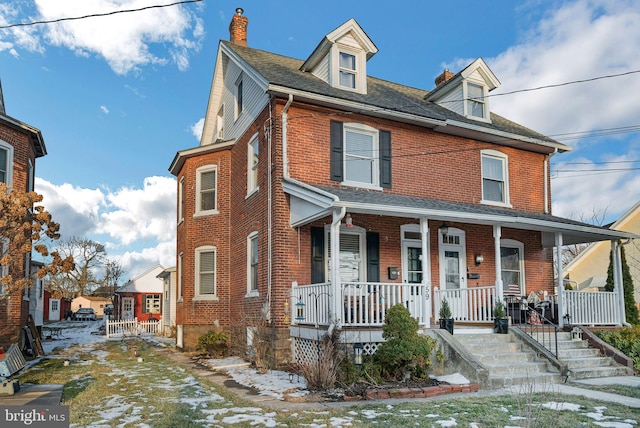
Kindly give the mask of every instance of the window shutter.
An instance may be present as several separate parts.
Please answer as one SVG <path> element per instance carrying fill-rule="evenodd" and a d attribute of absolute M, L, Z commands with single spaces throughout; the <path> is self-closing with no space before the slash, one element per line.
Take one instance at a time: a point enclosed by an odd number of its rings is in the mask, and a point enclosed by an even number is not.
<path fill-rule="evenodd" d="M 367 244 L 367 282 L 380 282 L 380 272 L 379 265 L 380 267 L 379 252 L 379 234 L 376 232 L 367 232 L 366 236 Z"/>
<path fill-rule="evenodd" d="M 380 186 L 384 188 L 391 188 L 392 179 L 391 168 L 391 135 L 390 131 L 379 131 L 379 142 L 380 164 Z"/>
<path fill-rule="evenodd" d="M 325 282 L 324 248 L 324 229 L 320 227 L 312 227 L 311 230 L 311 283 L 321 283 Z"/>
<path fill-rule="evenodd" d="M 343 181 L 343 122 L 332 120 L 330 124 L 330 142 L 331 146 L 330 161 L 331 165 L 330 168 L 331 180 L 338 181 Z"/>

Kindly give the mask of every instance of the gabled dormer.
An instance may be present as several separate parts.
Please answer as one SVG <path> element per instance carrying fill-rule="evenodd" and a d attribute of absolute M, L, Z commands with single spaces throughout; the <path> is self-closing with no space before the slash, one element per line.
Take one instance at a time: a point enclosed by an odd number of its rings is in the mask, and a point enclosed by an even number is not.
<path fill-rule="evenodd" d="M 313 52 L 299 69 L 304 72 L 309 72 L 335 88 L 366 94 L 367 90 L 367 83 L 366 62 L 379 51 L 376 46 L 353 18 L 352 18 L 330 33 L 326 35 Z"/>
<path fill-rule="evenodd" d="M 436 88 L 424 98 L 470 119 L 487 122 L 491 122 L 488 93 L 498 87 L 500 83 L 493 73 L 482 59 L 478 58 L 459 73 L 454 74 L 446 70 L 435 79 Z"/>

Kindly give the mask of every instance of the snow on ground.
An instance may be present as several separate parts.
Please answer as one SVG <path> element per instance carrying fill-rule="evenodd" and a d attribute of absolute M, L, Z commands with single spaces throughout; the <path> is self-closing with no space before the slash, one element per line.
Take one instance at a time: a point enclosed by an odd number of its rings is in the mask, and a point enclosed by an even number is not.
<path fill-rule="evenodd" d="M 131 372 L 123 370 L 107 360 L 108 352 L 99 349 L 95 346 L 110 339 L 97 333 L 102 321 L 93 322 L 61 321 L 46 326 L 62 328 L 61 338 L 42 343 L 46 354 L 45 358 L 67 358 L 74 364 L 97 364 L 110 366 L 110 374 L 113 379 L 112 387 L 122 382 L 137 383 L 139 377 L 148 383 L 148 376 L 155 376 L 153 388 L 188 390 L 189 394 L 181 394 L 178 401 L 189 406 L 204 416 L 192 422 L 206 426 L 244 423 L 253 426 L 276 427 L 276 414 L 257 407 L 237 407 L 209 388 L 204 386 L 182 367 L 172 367 L 172 372 L 181 374 L 178 379 L 160 376 L 151 368 Z M 308 393 L 305 379 L 295 374 L 290 378 L 289 373 L 275 370 L 261 373 L 237 356 L 228 358 L 207 360 L 207 364 L 214 369 L 225 373 L 239 384 L 256 389 L 260 394 L 284 400 L 286 396 L 304 395 Z M 392 415 L 427 419 L 436 427 L 457 427 L 456 417 L 443 418 L 436 413 L 418 414 L 397 409 L 391 404 L 385 408 L 348 410 L 342 417 L 330 418 L 330 427 L 351 427 L 361 418 L 374 421 L 381 416 Z M 143 423 L 136 424 L 141 414 L 157 412 L 158 410 L 144 407 L 144 400 L 137 402 L 135 408 L 123 395 L 113 394 L 93 410 L 102 418 L 101 424 L 110 425 L 116 421 L 123 425 L 135 424 L 143 428 Z M 593 420 L 594 425 L 607 428 L 639 428 L 636 420 L 623 420 L 615 416 L 605 415 L 606 407 L 595 407 L 590 411 L 575 403 L 550 401 L 541 405 L 546 408 L 559 411 L 579 412 Z M 452 375 L 435 377 L 438 381 L 454 384 L 468 384 L 469 380 L 457 373 Z M 174 339 L 156 337 L 148 339 L 156 346 L 175 347 Z M 471 423 L 471 428 L 482 426 L 481 421 Z M 433 411 L 440 407 L 435 403 L 429 407 Z M 510 412 L 507 408 L 499 407 L 497 411 Z M 82 360 L 87 354 L 91 355 L 92 360 Z M 514 414 L 510 420 L 517 421 L 520 417 Z M 39 359 L 29 362 L 29 366 L 35 364 Z M 296 417 L 294 413 L 288 416 L 291 420 Z M 323 423 L 316 427 L 328 427 Z M 318 415 L 327 413 L 317 411 Z"/>

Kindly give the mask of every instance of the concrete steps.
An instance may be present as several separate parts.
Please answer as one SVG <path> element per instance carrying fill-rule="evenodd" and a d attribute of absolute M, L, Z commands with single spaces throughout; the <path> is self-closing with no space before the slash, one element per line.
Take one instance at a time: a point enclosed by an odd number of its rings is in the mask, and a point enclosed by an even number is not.
<path fill-rule="evenodd" d="M 456 335 L 456 339 L 489 371 L 489 388 L 497 388 L 534 383 L 554 383 L 559 381 L 560 377 L 558 372 L 550 372 L 546 363 L 537 359 L 534 353 L 527 348 L 513 334 L 490 334 Z"/>
<path fill-rule="evenodd" d="M 571 332 L 558 332 L 557 339 L 557 354 L 559 360 L 567 364 L 569 371 L 569 379 L 571 380 L 628 375 L 627 369 L 617 363 L 610 357 L 603 356 L 598 349 L 589 348 L 589 341 L 578 339 L 572 339 Z M 551 352 L 555 352 L 555 341 L 546 341 L 545 339 L 544 344 Z"/>

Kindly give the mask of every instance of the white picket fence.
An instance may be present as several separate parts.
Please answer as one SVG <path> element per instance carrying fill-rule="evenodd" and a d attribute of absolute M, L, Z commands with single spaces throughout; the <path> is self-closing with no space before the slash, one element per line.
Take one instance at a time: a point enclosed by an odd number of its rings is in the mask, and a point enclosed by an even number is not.
<path fill-rule="evenodd" d="M 140 321 L 136 318 L 129 320 L 112 320 L 106 319 L 105 323 L 106 329 L 106 334 L 107 338 L 117 337 L 132 336 L 155 335 L 161 335 L 162 321 Z"/>

